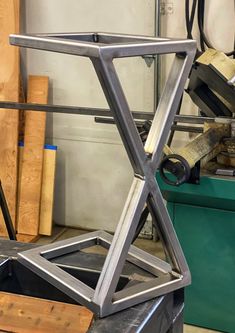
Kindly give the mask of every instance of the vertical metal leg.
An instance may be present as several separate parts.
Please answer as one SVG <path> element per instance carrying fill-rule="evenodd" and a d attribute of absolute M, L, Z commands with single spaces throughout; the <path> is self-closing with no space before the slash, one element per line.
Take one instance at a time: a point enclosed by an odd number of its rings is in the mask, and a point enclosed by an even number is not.
<path fill-rule="evenodd" d="M 176 56 L 172 66 L 172 69 L 168 79 L 161 98 L 144 149 L 134 122 L 128 105 L 113 64 L 109 61 L 97 60 L 93 61 L 96 72 L 114 117 L 128 155 L 129 155 L 135 174 L 139 171 L 139 177 L 144 177 L 149 188 L 147 202 L 154 221 L 160 231 L 160 236 L 175 270 L 184 276 L 188 284 L 190 281 L 190 276 L 188 267 L 181 248 L 172 225 L 169 215 L 165 206 L 159 189 L 155 179 L 155 173 L 159 164 L 162 151 L 171 127 L 183 90 L 185 82 L 191 66 L 190 58 L 181 56 L 180 58 Z"/>
<path fill-rule="evenodd" d="M 182 289 L 175 291 L 174 294 L 173 318 L 173 322 L 168 333 L 183 333 L 184 321 L 184 315 L 183 317 L 184 311 L 184 289 Z"/>
<path fill-rule="evenodd" d="M 102 271 L 94 295 L 94 301 L 102 305 L 104 309 L 110 307 L 112 302 L 112 298 L 116 288 L 130 247 L 142 212 L 147 198 L 147 188 L 145 181 L 135 178 L 134 180 L 120 220 L 116 230 Z"/>
<path fill-rule="evenodd" d="M 181 313 L 179 313 L 177 317 L 167 333 L 183 333 L 184 329 L 183 310 Z"/>
<path fill-rule="evenodd" d="M 126 99 L 125 95 L 123 91 L 114 66 L 111 59 L 105 61 L 101 58 L 93 60 L 93 64 L 97 75 L 112 113 L 114 118 L 120 135 L 133 168 L 134 174 L 144 176 L 144 165 L 146 158 L 146 154 L 144 149 L 143 144 L 135 124 Z"/>

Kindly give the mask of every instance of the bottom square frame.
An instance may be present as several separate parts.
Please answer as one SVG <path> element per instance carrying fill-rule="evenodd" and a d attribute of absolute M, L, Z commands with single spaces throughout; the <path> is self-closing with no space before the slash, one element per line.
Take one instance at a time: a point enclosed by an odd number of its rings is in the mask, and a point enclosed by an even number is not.
<path fill-rule="evenodd" d="M 19 260 L 22 264 L 35 273 L 72 298 L 77 302 L 85 306 L 101 318 L 137 304 L 180 288 L 185 285 L 185 277 L 172 270 L 171 266 L 166 262 L 132 245 L 129 250 L 127 260 L 128 261 L 153 275 L 153 279 L 149 279 L 129 287 L 125 287 L 120 291 L 115 292 L 112 296 L 112 301 L 108 304 L 100 304 L 94 301 L 95 290 L 65 271 L 54 263 L 49 261 L 63 255 L 69 254 L 95 245 L 99 245 L 109 250 L 113 237 L 105 231 L 96 231 L 90 233 L 64 240 L 48 245 L 42 246 L 19 253 Z"/>

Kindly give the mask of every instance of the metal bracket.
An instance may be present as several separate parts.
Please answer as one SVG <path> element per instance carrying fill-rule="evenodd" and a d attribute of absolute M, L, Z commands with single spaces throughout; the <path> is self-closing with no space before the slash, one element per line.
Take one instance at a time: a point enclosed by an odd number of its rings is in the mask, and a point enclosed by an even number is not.
<path fill-rule="evenodd" d="M 80 33 L 70 34 L 11 35 L 10 40 L 12 45 L 75 55 L 89 57 L 93 65 L 107 100 L 133 169 L 134 177 L 130 191 L 113 238 L 108 234 L 100 231 L 92 233 L 20 253 L 21 260 L 23 264 L 61 290 L 102 317 L 155 297 L 183 287 L 190 283 L 190 273 L 185 259 L 163 200 L 161 193 L 155 178 L 155 173 L 160 162 L 162 150 L 168 135 L 192 65 L 196 49 L 196 41 L 188 40 L 171 40 L 167 38 L 153 38 L 149 37 L 103 33 Z M 115 69 L 112 61 L 116 58 L 163 54 L 172 53 L 176 54 L 168 80 L 165 87 L 146 142 L 143 146 Z M 109 249 L 102 271 L 95 289 L 91 288 L 82 282 L 76 279 L 48 260 L 89 246 L 98 244 Z M 131 245 L 142 212 L 146 203 L 158 230 L 168 258 L 169 264 L 164 262 Z M 153 274 L 153 279 L 147 282 L 143 282 L 116 292 L 118 281 L 126 260 L 133 262 Z"/>
<path fill-rule="evenodd" d="M 146 65 L 150 68 L 152 64 L 156 58 L 156 56 L 154 55 L 145 55 L 141 57 L 145 60 Z"/>

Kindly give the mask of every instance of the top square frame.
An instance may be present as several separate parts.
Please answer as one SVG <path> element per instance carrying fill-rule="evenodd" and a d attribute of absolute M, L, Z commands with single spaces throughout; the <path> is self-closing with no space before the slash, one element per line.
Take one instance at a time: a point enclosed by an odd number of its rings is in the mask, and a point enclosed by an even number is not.
<path fill-rule="evenodd" d="M 24 34 L 18 35 L 14 34 L 10 35 L 10 44 L 12 45 L 67 54 L 87 57 L 92 58 L 107 58 L 111 59 L 118 58 L 140 56 L 147 55 L 177 53 L 184 53 L 188 54 L 195 51 L 195 40 L 160 38 L 122 34 L 117 34 L 97 32 L 89 32 L 87 33 L 61 33 L 39 34 Z"/>

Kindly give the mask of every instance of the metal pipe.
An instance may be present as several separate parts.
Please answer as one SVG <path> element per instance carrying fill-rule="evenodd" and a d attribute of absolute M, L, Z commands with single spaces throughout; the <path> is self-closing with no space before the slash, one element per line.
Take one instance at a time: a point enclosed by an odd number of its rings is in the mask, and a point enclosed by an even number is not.
<path fill-rule="evenodd" d="M 6 102 L 0 101 L 0 108 L 6 109 L 27 110 L 43 112 L 55 113 L 59 113 L 76 114 L 90 116 L 108 117 L 112 118 L 111 110 L 107 109 L 97 108 L 79 107 L 73 106 L 55 105 L 49 104 L 25 103 L 20 103 L 8 101 Z M 150 120 L 153 119 L 153 112 L 143 112 L 135 111 L 131 113 L 134 119 Z"/>
<path fill-rule="evenodd" d="M 156 111 L 160 96 L 160 75 L 161 65 L 160 60 L 161 62 L 160 55 L 156 55 L 154 59 L 154 99 L 153 112 L 155 113 Z M 154 17 L 155 22 L 154 33 L 155 37 L 160 37 L 161 35 L 161 25 L 160 6 L 160 0 L 156 0 L 155 3 L 155 19 Z"/>
<path fill-rule="evenodd" d="M 20 103 L 8 101 L 0 101 L 0 109 L 9 109 L 24 110 L 28 110 L 42 112 L 57 113 L 74 114 L 98 117 L 108 117 L 111 119 L 113 119 L 112 115 L 109 109 L 95 108 L 82 107 L 70 106 L 58 105 L 48 104 L 26 103 Z M 174 121 L 182 123 L 197 124 L 202 124 L 206 122 L 214 122 L 216 118 L 210 117 L 204 117 L 185 115 L 175 115 Z M 151 112 L 135 111 L 131 111 L 132 115 L 134 119 L 145 120 L 153 120 L 153 113 Z"/>
<path fill-rule="evenodd" d="M 188 126 L 180 125 L 172 125 L 171 130 L 183 132 L 194 133 L 203 133 L 203 128 L 201 127 Z"/>
<path fill-rule="evenodd" d="M 171 130 L 185 132 L 199 133 L 203 133 L 203 127 L 188 126 L 182 125 L 177 125 L 173 124 L 171 128 Z M 114 119 L 109 117 L 110 118 L 100 117 L 95 117 L 95 119 L 94 119 L 96 123 L 111 124 L 115 124 L 115 123 Z M 136 126 L 143 126 L 145 122 L 143 121 L 135 121 Z"/>
<path fill-rule="evenodd" d="M 189 115 L 176 115 L 174 119 L 175 122 L 185 123 L 196 124 L 204 124 L 206 122 L 214 122 L 216 118 L 210 117 L 191 116 Z"/>

